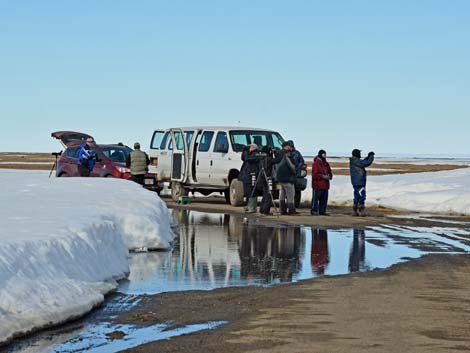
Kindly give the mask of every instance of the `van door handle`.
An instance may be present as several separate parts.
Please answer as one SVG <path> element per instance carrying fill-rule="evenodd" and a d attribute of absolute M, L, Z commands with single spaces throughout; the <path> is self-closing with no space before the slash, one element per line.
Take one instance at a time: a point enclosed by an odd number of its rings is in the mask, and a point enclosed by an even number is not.
<path fill-rule="evenodd" d="M 211 159 L 210 164 L 211 167 L 213 165 L 213 161 Z"/>
<path fill-rule="evenodd" d="M 197 160 L 196 165 L 199 166 L 199 160 Z"/>

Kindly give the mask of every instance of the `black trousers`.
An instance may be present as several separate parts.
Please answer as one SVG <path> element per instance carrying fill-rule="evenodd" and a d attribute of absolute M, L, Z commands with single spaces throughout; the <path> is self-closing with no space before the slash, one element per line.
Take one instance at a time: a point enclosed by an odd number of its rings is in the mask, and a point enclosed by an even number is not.
<path fill-rule="evenodd" d="M 81 177 L 89 177 L 90 175 L 90 171 L 88 167 L 89 166 L 83 165 L 85 164 L 81 164 L 77 166 L 79 167 L 78 168 L 79 174 Z"/>
<path fill-rule="evenodd" d="M 132 175 L 132 180 L 137 183 L 143 186 L 144 186 L 145 174 L 140 174 L 138 175 Z"/>
<path fill-rule="evenodd" d="M 260 213 L 265 214 L 269 214 L 272 205 L 272 201 L 271 194 L 269 190 L 269 188 L 267 184 L 263 185 L 263 194 L 261 203 L 260 208 Z"/>
<path fill-rule="evenodd" d="M 313 191 L 311 208 L 313 212 L 317 212 L 320 214 L 324 214 L 326 211 L 328 200 L 328 190 L 314 189 Z"/>

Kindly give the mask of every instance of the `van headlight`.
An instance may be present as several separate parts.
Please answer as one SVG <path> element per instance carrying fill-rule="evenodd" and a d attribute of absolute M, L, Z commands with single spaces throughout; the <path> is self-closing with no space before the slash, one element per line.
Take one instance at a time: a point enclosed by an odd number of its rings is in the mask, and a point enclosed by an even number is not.
<path fill-rule="evenodd" d="M 117 167 L 118 171 L 121 173 L 130 173 L 130 169 L 125 167 Z"/>

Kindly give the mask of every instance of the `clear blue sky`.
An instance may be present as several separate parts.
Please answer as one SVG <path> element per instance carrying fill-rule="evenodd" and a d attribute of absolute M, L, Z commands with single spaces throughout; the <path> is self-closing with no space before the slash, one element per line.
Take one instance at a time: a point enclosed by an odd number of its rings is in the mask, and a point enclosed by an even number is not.
<path fill-rule="evenodd" d="M 59 144 L 50 138 L 50 132 L 57 130 L 80 130 L 93 134 L 98 141 L 148 144 L 153 128 L 186 125 L 237 125 L 272 128 L 293 140 L 304 153 L 324 148 L 332 152 L 349 152 L 354 146 L 381 154 L 470 154 L 470 1 L 397 0 L 391 1 L 174 1 L 4 1 L 0 1 L 0 151 L 52 151 L 60 149 Z"/>

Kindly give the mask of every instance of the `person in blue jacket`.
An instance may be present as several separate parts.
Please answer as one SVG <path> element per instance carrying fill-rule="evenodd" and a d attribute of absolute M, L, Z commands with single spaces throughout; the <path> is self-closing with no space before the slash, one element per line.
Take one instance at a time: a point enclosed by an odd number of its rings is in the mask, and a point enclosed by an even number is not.
<path fill-rule="evenodd" d="M 361 159 L 361 151 L 358 149 L 354 149 L 352 152 L 352 156 L 350 159 L 350 173 L 351 181 L 354 191 L 353 216 L 365 216 L 366 185 L 367 177 L 367 173 L 366 168 L 372 164 L 374 160 L 374 152 L 369 152 L 367 158 Z"/>
<path fill-rule="evenodd" d="M 305 161 L 301 153 L 297 150 L 296 149 L 293 141 L 291 140 L 286 141 L 289 145 L 291 149 L 292 158 L 295 166 L 296 172 L 296 176 L 299 177 L 302 169 L 305 163 Z"/>
<path fill-rule="evenodd" d="M 89 177 L 91 172 L 94 167 L 96 159 L 96 152 L 92 148 L 94 144 L 94 140 L 92 138 L 88 138 L 84 144 L 82 144 L 78 154 L 77 165 L 78 163 L 78 170 L 81 177 Z"/>

